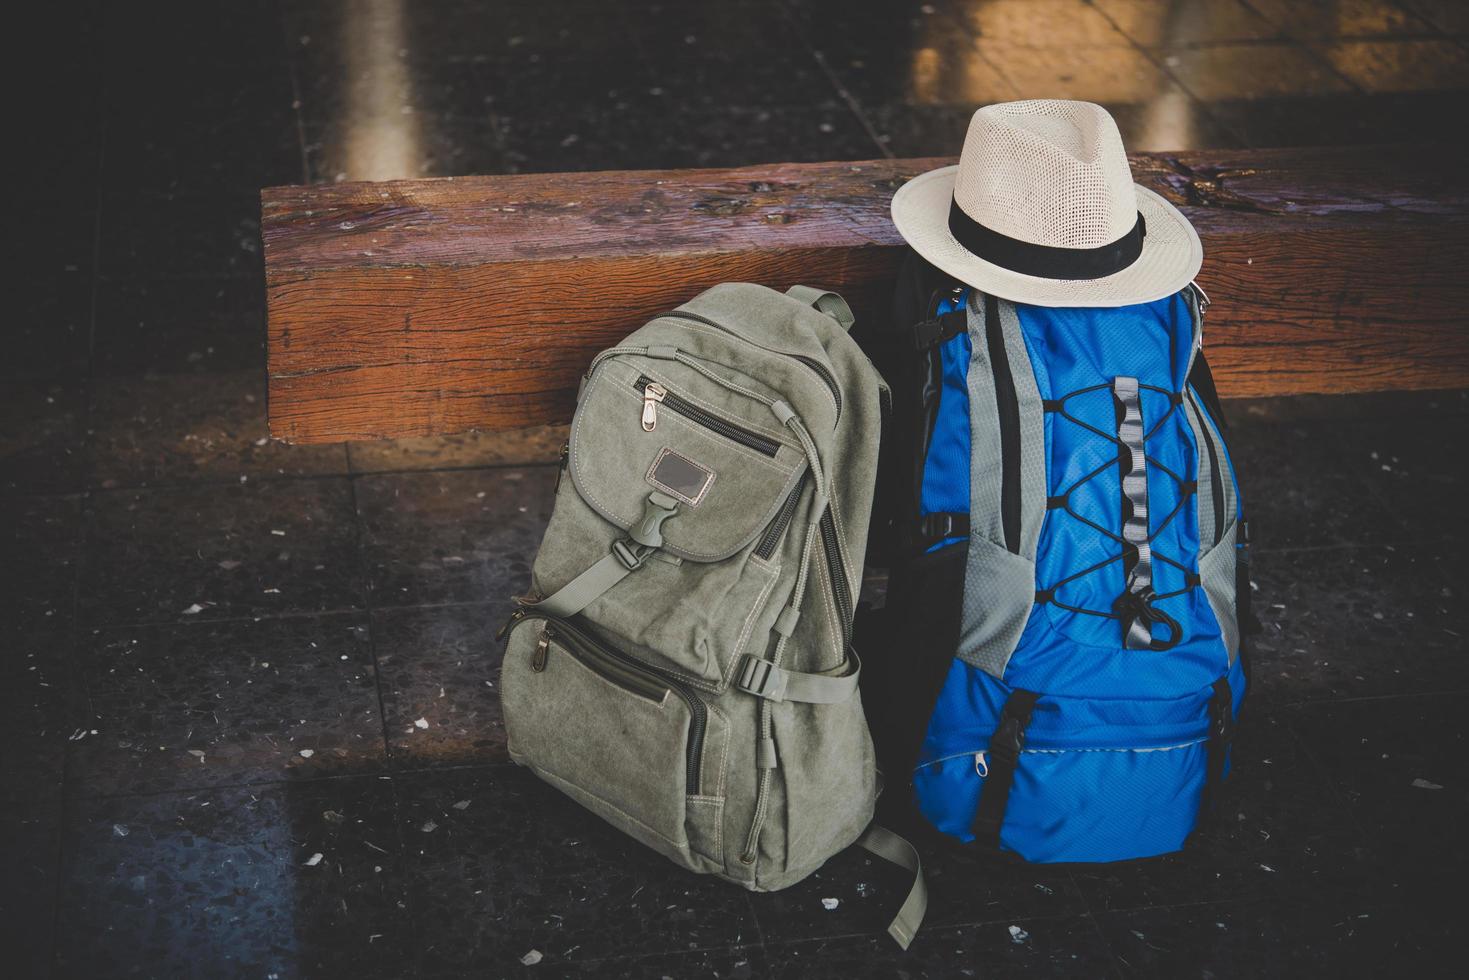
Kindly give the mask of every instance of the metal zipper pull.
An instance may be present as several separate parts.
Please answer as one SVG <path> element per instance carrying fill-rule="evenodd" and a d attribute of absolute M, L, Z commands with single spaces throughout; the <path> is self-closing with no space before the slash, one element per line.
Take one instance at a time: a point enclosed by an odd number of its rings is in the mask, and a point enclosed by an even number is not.
<path fill-rule="evenodd" d="M 649 382 L 645 387 L 643 393 L 643 405 L 641 421 L 643 430 L 650 432 L 655 430 L 657 421 L 656 412 L 657 403 L 662 402 L 667 393 L 667 389 L 657 382 Z"/>
<path fill-rule="evenodd" d="M 989 771 L 986 758 L 987 753 L 983 751 L 975 754 L 974 760 L 975 772 L 981 778 L 987 778 Z"/>
<path fill-rule="evenodd" d="M 510 615 L 501 627 L 497 631 L 494 638 L 498 642 L 502 640 L 507 632 L 518 622 L 526 616 L 526 610 L 523 608 L 516 608 Z"/>
<path fill-rule="evenodd" d="M 561 447 L 559 453 L 557 476 L 553 490 L 554 497 L 559 491 L 563 476 L 566 470 L 569 458 L 570 450 L 569 442 L 565 442 Z"/>
<path fill-rule="evenodd" d="M 541 673 L 545 670 L 550 642 L 550 630 L 542 630 L 530 664 L 533 672 Z"/>

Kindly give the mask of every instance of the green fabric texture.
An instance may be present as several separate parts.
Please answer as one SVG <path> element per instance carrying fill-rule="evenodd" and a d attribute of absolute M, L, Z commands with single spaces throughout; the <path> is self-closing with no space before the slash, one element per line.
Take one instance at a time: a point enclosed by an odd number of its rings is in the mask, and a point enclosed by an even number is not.
<path fill-rule="evenodd" d="M 532 592 L 510 625 L 501 686 L 510 757 L 622 830 L 691 871 L 716 874 L 755 891 L 782 889 L 807 876 L 869 829 L 877 792 L 875 757 L 855 681 L 859 665 L 848 645 L 853 601 L 859 590 L 887 390 L 848 332 L 851 311 L 836 294 L 803 286 L 786 295 L 754 284 L 719 285 L 649 323 L 595 359 L 582 383 L 554 511 L 533 569 Z M 640 559 L 629 547 L 652 496 L 676 507 L 659 525 L 660 545 Z M 906 907 L 908 937 L 916 923 Z"/>

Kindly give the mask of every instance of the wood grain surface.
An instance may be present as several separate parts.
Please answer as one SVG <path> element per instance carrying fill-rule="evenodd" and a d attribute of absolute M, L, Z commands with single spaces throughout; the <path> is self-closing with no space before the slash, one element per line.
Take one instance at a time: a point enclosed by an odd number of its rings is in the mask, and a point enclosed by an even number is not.
<path fill-rule="evenodd" d="M 717 281 L 747 280 L 782 288 L 801 281 L 842 291 L 861 317 L 883 317 L 902 245 L 887 216 L 892 192 L 909 177 L 953 161 L 924 159 L 761 166 L 733 169 L 496 176 L 272 188 L 261 193 L 268 307 L 269 418 L 273 436 L 300 443 L 428 435 L 566 421 L 579 377 L 594 352 Z M 1205 343 L 1225 397 L 1469 386 L 1469 279 L 1462 270 L 1469 247 L 1463 152 L 1392 147 L 1216 151 L 1133 155 L 1134 177 L 1180 206 L 1203 238 L 1206 256 L 1199 281 L 1212 297 Z"/>

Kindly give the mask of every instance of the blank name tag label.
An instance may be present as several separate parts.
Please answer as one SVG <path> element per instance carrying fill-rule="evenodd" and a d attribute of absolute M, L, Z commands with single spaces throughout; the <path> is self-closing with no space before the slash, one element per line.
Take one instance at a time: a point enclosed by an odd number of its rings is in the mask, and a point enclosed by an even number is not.
<path fill-rule="evenodd" d="M 655 459 L 647 476 L 648 483 L 693 506 L 697 506 L 707 493 L 715 478 L 716 473 L 665 446 Z"/>

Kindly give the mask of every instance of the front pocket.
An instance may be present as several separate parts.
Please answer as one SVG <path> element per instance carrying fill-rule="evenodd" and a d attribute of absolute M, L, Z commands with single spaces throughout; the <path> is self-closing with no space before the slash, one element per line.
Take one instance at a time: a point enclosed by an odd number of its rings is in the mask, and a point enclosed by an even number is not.
<path fill-rule="evenodd" d="M 1153 856 L 1180 850 L 1196 822 L 1207 766 L 1207 743 L 1201 739 L 1180 744 L 1140 749 L 1026 749 L 1021 752 L 1005 810 L 1000 847 L 1033 862 L 1105 862 Z M 984 749 L 921 765 L 914 773 L 914 788 L 921 811 L 941 831 L 964 841 L 974 840 L 971 826 L 989 777 Z"/>
<path fill-rule="evenodd" d="M 675 499 L 674 514 L 662 522 L 663 546 L 639 567 L 584 606 L 584 618 L 600 638 L 683 679 L 720 691 L 726 686 L 741 653 L 760 647 L 794 581 L 794 569 L 782 575 L 781 552 L 811 484 L 803 452 L 778 438 L 774 417 L 760 400 L 721 388 L 690 369 L 675 377 L 668 363 L 636 356 L 603 361 L 583 391 L 570 442 L 568 478 L 561 483 L 553 516 L 533 571 L 533 589 L 539 596 L 550 596 L 607 555 L 641 518 L 651 493 Z"/>
<path fill-rule="evenodd" d="M 722 870 L 723 763 L 729 739 L 728 723 L 691 689 L 610 647 L 570 623 L 526 615 L 513 624 L 502 672 L 502 701 L 511 757 L 620 829 L 694 871 Z"/>

